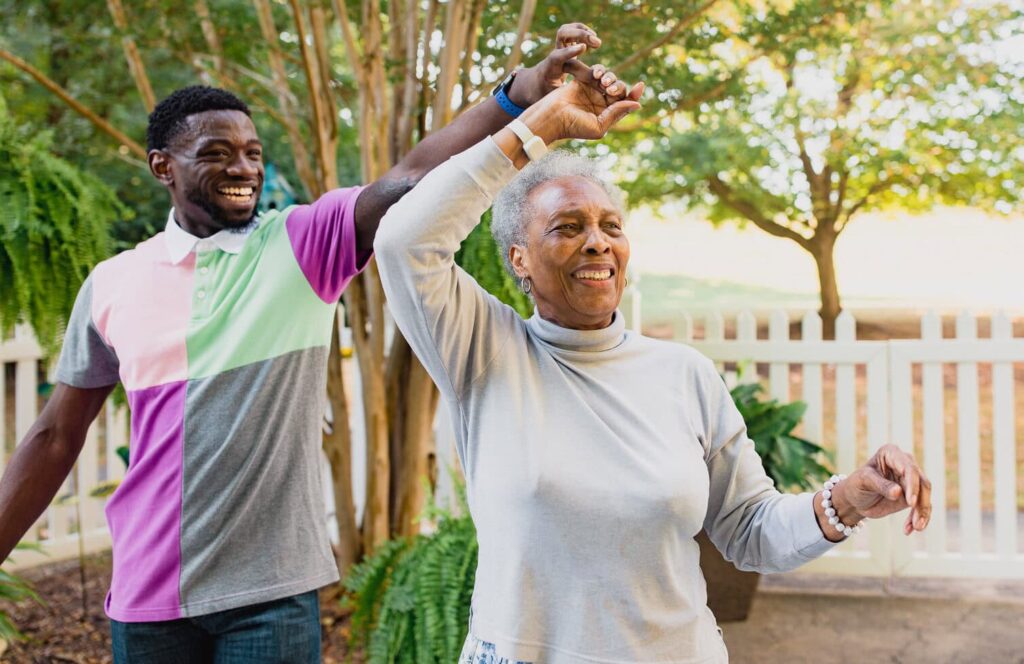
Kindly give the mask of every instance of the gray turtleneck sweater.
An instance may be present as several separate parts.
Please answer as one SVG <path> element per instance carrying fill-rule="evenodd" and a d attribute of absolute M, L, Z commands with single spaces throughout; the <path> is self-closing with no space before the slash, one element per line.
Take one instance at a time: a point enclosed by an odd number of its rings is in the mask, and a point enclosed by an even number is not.
<path fill-rule="evenodd" d="M 831 546 L 818 527 L 810 494 L 782 495 L 773 488 L 727 390 L 711 361 L 683 344 L 653 340 L 625 330 L 621 314 L 607 328 L 590 332 L 563 328 L 535 315 L 527 321 L 485 291 L 452 260 L 457 249 L 517 170 L 489 138 L 436 168 L 386 214 L 374 243 L 384 287 L 395 320 L 440 389 L 449 408 L 480 545 L 471 623 L 473 637 L 497 645 L 497 656 L 540 664 L 726 662 L 728 655 L 707 603 L 695 536 L 703 527 L 726 557 L 742 568 L 768 572 L 792 569 L 824 553 Z"/>

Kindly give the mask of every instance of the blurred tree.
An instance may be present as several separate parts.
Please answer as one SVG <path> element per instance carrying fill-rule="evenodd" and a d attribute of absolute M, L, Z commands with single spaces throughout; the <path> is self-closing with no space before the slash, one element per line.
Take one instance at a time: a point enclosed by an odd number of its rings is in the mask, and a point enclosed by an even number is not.
<path fill-rule="evenodd" d="M 691 206 L 707 209 L 712 221 L 737 220 L 795 242 L 814 257 L 819 276 L 822 314 L 829 337 L 841 305 L 832 252 L 839 236 L 858 213 L 878 209 L 926 210 L 939 204 L 976 206 L 1004 212 L 1021 203 L 1024 180 L 1024 59 L 1009 57 L 1009 38 L 1024 31 L 1024 9 L 1005 2 L 962 2 L 954 0 L 871 2 L 843 11 L 827 12 L 831 2 L 802 0 L 787 8 L 744 16 L 728 53 L 717 59 L 741 63 L 742 90 L 726 98 L 703 102 L 687 113 L 662 124 L 642 148 L 629 189 L 642 200 L 680 197 Z"/>

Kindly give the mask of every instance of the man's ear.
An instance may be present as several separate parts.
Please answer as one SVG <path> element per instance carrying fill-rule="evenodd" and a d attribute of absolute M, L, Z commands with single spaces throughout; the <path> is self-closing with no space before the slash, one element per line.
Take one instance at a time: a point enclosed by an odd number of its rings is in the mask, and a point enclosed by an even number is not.
<path fill-rule="evenodd" d="M 529 276 L 529 273 L 525 258 L 525 252 L 524 248 L 518 245 L 512 245 L 509 249 L 509 260 L 517 276 L 522 279 Z"/>
<path fill-rule="evenodd" d="M 147 156 L 150 170 L 153 176 L 164 185 L 170 187 L 174 185 L 172 162 L 170 155 L 161 150 L 156 149 L 149 151 Z"/>

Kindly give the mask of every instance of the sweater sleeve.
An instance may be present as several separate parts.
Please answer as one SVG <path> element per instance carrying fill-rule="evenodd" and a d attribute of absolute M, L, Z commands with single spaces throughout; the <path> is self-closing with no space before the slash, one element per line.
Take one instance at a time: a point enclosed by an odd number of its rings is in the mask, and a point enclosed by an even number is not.
<path fill-rule="evenodd" d="M 813 506 L 813 492 L 795 495 L 779 493 L 766 472 L 752 440 L 748 437 L 745 424 L 724 383 L 711 363 L 707 362 L 701 379 L 704 393 L 705 456 L 710 480 L 710 496 L 704 527 L 712 541 L 725 558 L 742 570 L 770 573 L 791 570 L 822 555 L 834 546 L 821 532 Z"/>
<path fill-rule="evenodd" d="M 459 403 L 470 383 L 484 371 L 521 319 L 515 311 L 492 296 L 453 261 L 458 248 L 493 202 L 493 198 L 518 172 L 490 137 L 435 168 L 385 214 L 376 236 L 374 248 L 385 293 L 394 320 L 442 393 Z"/>

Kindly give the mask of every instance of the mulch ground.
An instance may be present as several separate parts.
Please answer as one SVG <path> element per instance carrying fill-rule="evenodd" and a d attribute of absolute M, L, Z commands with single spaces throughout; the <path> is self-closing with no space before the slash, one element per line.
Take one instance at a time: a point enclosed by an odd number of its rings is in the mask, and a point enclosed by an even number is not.
<path fill-rule="evenodd" d="M 24 642 L 10 644 L 6 652 L 0 655 L 0 662 L 17 664 L 98 664 L 111 662 L 109 624 L 103 610 L 104 599 L 110 582 L 111 558 L 109 552 L 88 556 L 85 563 L 85 610 L 84 612 L 78 560 L 60 562 L 26 570 L 19 575 L 28 580 L 45 603 L 41 604 L 28 600 L 12 605 L 1 605 L 28 639 Z M 340 609 L 336 587 L 321 591 L 321 615 L 323 650 L 323 663 L 328 664 L 362 660 L 348 656 L 348 616 Z"/>

